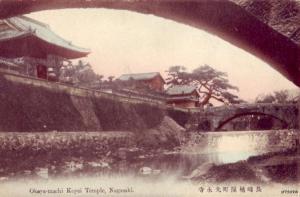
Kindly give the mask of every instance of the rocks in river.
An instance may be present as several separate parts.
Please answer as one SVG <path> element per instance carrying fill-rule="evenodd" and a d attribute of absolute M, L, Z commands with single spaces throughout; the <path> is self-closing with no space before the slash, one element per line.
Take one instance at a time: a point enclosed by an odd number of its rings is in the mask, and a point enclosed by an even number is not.
<path fill-rule="evenodd" d="M 152 169 L 149 167 L 142 167 L 141 169 L 140 167 L 139 173 L 143 175 L 148 175 L 152 173 Z"/>
<path fill-rule="evenodd" d="M 153 157 L 157 156 L 157 153 L 153 153 L 149 152 L 147 153 L 143 153 L 136 158 L 143 160 L 146 159 L 154 158 Z"/>
<path fill-rule="evenodd" d="M 125 160 L 127 157 L 127 150 L 125 148 L 121 148 L 118 150 L 118 154 L 117 157 L 122 160 Z"/>
<path fill-rule="evenodd" d="M 83 169 L 83 163 L 81 162 L 69 161 L 71 162 L 66 162 L 65 165 L 66 163 L 65 167 L 65 171 L 66 173 L 75 172 L 75 171 Z"/>
<path fill-rule="evenodd" d="M 40 178 L 48 179 L 49 175 L 48 170 L 48 168 L 37 168 L 36 167 L 35 172 Z"/>
<path fill-rule="evenodd" d="M 195 171 L 194 176 L 193 176 L 188 177 L 194 180 L 202 181 L 215 182 L 220 182 L 237 181 L 241 181 L 256 182 L 261 181 L 259 177 L 257 177 L 256 173 L 252 167 L 244 161 L 241 162 L 231 163 L 228 164 L 216 165 L 209 166 L 211 165 L 207 164 L 202 167 L 200 165 L 200 169 L 199 172 Z"/>
<path fill-rule="evenodd" d="M 266 183 L 271 181 L 271 179 L 268 174 L 266 170 L 262 168 L 254 168 L 255 173 L 258 178 L 259 176 L 259 178 L 262 182 L 266 182 Z"/>
<path fill-rule="evenodd" d="M 24 170 L 23 172 L 25 176 L 28 176 L 32 174 L 32 171 L 30 170 Z"/>
<path fill-rule="evenodd" d="M 147 157 L 145 155 L 141 155 L 137 157 L 140 159 L 145 159 Z"/>
<path fill-rule="evenodd" d="M 157 169 L 153 169 L 149 167 L 143 167 L 139 169 L 139 174 L 144 175 L 157 175 L 161 173 L 161 170 Z"/>
<path fill-rule="evenodd" d="M 155 175 L 157 175 L 161 173 L 161 170 L 157 169 L 153 170 L 152 169 L 152 174 Z"/>
<path fill-rule="evenodd" d="M 95 161 L 91 162 L 88 162 L 88 166 L 89 165 L 92 167 L 98 168 L 96 167 L 101 168 L 110 168 L 110 165 L 107 163 L 102 161 L 98 162 L 93 162 Z"/>
<path fill-rule="evenodd" d="M 116 152 L 114 156 L 118 159 L 123 160 L 129 160 L 135 157 L 137 157 L 137 156 L 142 150 L 138 148 L 134 147 L 132 148 L 119 148 L 117 152 Z"/>
<path fill-rule="evenodd" d="M 206 174 L 214 165 L 213 163 L 206 162 L 204 163 L 199 166 L 194 170 L 192 172 L 190 175 L 182 177 L 185 179 L 194 179 L 202 176 Z"/>
<path fill-rule="evenodd" d="M 129 148 L 127 149 L 129 152 L 136 153 L 140 151 L 140 149 L 136 147 L 132 147 L 134 148 Z"/>

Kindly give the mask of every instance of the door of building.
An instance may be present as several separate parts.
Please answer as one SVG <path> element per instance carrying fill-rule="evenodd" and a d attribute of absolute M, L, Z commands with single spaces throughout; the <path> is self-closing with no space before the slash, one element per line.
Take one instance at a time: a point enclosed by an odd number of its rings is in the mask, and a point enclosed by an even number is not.
<path fill-rule="evenodd" d="M 43 65 L 37 65 L 37 76 L 38 78 L 47 79 L 47 67 Z"/>

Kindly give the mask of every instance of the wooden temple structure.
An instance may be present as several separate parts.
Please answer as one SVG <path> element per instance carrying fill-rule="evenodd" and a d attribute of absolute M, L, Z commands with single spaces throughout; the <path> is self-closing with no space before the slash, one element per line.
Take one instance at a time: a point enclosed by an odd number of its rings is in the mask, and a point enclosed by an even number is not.
<path fill-rule="evenodd" d="M 167 105 L 185 108 L 194 108 L 199 106 L 199 101 L 200 95 L 195 86 L 189 85 L 173 85 L 167 89 L 165 93 L 166 93 L 167 97 L 166 101 Z"/>
<path fill-rule="evenodd" d="M 11 70 L 15 72 L 44 79 L 48 79 L 52 75 L 58 74 L 59 68 L 63 65 L 64 61 L 71 61 L 69 60 L 87 56 L 91 52 L 88 50 L 74 45 L 70 42 L 65 40 L 53 32 L 48 25 L 24 16 L 19 16 L 0 20 L 0 69 Z"/>
<path fill-rule="evenodd" d="M 122 75 L 117 79 L 123 82 L 128 82 L 127 85 L 131 86 L 132 89 L 145 89 L 145 87 L 149 88 L 149 90 L 152 90 L 158 92 L 162 92 L 164 89 L 165 81 L 159 72 L 151 72 L 147 73 L 140 73 L 124 74 Z"/>

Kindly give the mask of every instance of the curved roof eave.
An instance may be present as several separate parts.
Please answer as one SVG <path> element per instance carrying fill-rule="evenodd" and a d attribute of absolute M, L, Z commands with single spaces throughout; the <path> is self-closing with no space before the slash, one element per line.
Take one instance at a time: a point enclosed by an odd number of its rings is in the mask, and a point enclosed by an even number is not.
<path fill-rule="evenodd" d="M 66 50 L 70 51 L 72 53 L 78 53 L 77 58 L 88 55 L 91 51 L 88 49 L 76 46 L 71 43 L 71 42 L 67 41 L 61 37 L 51 30 L 48 26 L 41 23 L 40 22 L 30 18 L 22 16 L 18 16 L 20 17 L 14 17 L 7 19 L 6 20 L 11 24 L 16 27 L 19 31 L 23 33 L 22 36 L 32 36 L 48 44 L 52 45 L 56 47 L 63 48 Z"/>
<path fill-rule="evenodd" d="M 88 49 L 80 48 L 73 48 L 77 46 L 72 45 L 74 46 L 71 48 L 70 48 L 53 43 L 46 40 L 40 37 L 35 35 L 36 34 L 31 34 L 31 36 L 35 36 L 34 37 L 42 42 L 46 43 L 47 45 L 51 45 L 61 50 L 58 50 L 56 54 L 54 51 L 54 54 L 59 55 L 63 57 L 69 58 L 72 59 L 83 57 L 84 57 L 91 53 L 92 52 Z M 64 54 L 60 54 L 58 51 L 62 51 L 64 50 L 67 52 Z M 73 55 L 67 55 L 67 53 L 71 54 L 75 54 Z"/>

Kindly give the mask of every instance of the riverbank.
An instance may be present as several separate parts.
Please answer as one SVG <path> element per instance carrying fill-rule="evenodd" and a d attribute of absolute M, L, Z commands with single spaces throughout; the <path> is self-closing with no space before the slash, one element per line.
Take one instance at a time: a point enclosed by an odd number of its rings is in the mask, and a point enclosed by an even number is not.
<path fill-rule="evenodd" d="M 44 177 L 71 176 L 98 176 L 102 174 L 114 174 L 123 173 L 121 174 L 137 173 L 139 169 L 145 166 L 143 163 L 161 153 L 165 151 L 172 151 L 179 147 L 184 137 L 184 129 L 179 126 L 170 117 L 164 117 L 161 123 L 152 129 L 142 130 L 139 133 L 135 132 L 115 131 L 87 132 L 40 132 L 31 133 L 19 132 L 4 132 L 0 133 L 0 157 L 2 162 L 0 162 L 0 180 L 14 179 L 20 177 L 36 177 L 40 176 Z M 132 163 L 133 167 L 129 168 Z"/>
<path fill-rule="evenodd" d="M 300 183 L 300 147 L 296 147 L 291 149 L 275 152 L 268 153 L 261 155 L 257 156 L 253 156 L 244 161 L 240 161 L 233 163 L 218 165 L 211 164 L 203 171 L 205 165 L 208 166 L 208 164 L 203 164 L 193 171 L 190 179 L 196 182 L 210 182 L 214 183 L 235 182 L 243 182 L 252 183 L 267 184 L 274 183 L 291 184 Z"/>
<path fill-rule="evenodd" d="M 264 131 L 219 132 L 203 133 L 190 133 L 189 140 L 182 149 L 182 152 L 189 153 L 195 153 L 200 151 L 212 155 L 210 161 L 200 164 L 185 178 L 198 182 L 211 182 L 216 183 L 236 181 L 263 183 L 268 183 L 272 182 L 285 183 L 293 183 L 300 182 L 300 149 L 299 144 L 300 138 L 298 130 L 268 130 Z"/>
<path fill-rule="evenodd" d="M 234 181 L 240 181 L 258 183 L 266 183 L 273 182 L 284 183 L 289 182 L 294 183 L 299 181 L 298 171 L 299 167 L 299 151 L 295 148 L 297 144 L 287 143 L 292 140 L 291 136 L 295 137 L 297 133 L 290 131 L 276 131 L 278 138 L 268 132 L 263 133 L 253 132 L 246 133 L 232 132 L 198 134 L 198 139 L 193 133 L 186 138 L 185 131 L 170 118 L 166 117 L 157 127 L 137 133 L 121 131 L 105 132 L 68 132 L 12 133 L 0 133 L 0 181 L 4 182 L 27 178 L 54 179 L 61 177 L 68 177 L 72 178 L 85 177 L 124 176 L 142 177 L 151 180 L 167 176 L 171 176 L 178 180 L 198 182 L 224 183 Z M 252 147 L 264 148 L 264 152 L 253 152 Z M 242 143 L 244 147 L 237 148 L 237 142 Z M 254 138 L 248 133 L 260 136 Z M 273 144 L 274 140 L 276 141 L 277 147 Z M 233 148 L 228 146 L 233 144 Z M 192 146 L 194 151 L 190 151 Z M 219 152 L 224 150 L 229 152 Z M 264 144 L 268 146 L 260 146 Z"/>

